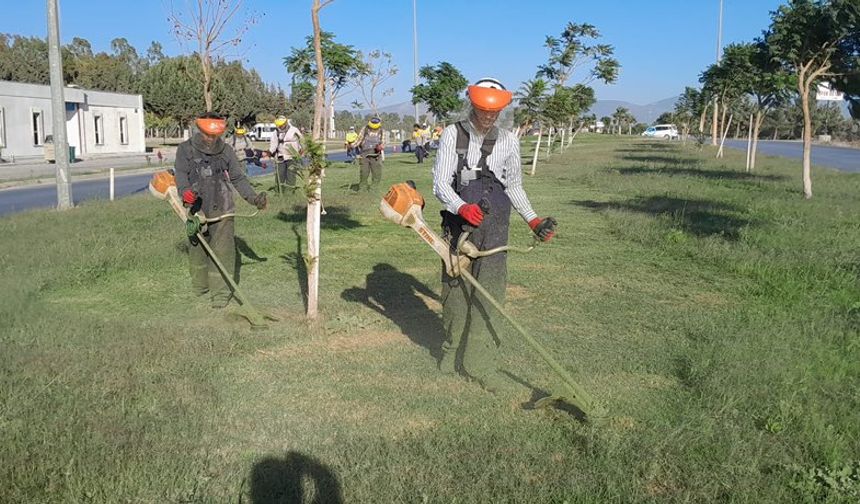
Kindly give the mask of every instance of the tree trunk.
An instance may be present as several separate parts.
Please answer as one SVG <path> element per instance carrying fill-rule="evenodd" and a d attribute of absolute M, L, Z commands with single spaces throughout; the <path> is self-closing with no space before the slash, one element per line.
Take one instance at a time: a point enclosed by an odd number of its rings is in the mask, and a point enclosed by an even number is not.
<path fill-rule="evenodd" d="M 530 173 L 531 176 L 534 176 L 538 159 L 541 144 L 542 134 L 542 126 L 539 131 L 534 153 Z"/>
<path fill-rule="evenodd" d="M 565 147 L 565 142 L 566 128 L 562 128 L 561 134 L 560 137 L 560 152 L 563 152 Z"/>
<path fill-rule="evenodd" d="M 752 142 L 753 123 L 754 121 L 753 116 L 754 115 L 750 114 L 748 132 L 747 145 L 746 158 L 746 162 L 745 169 L 748 174 L 751 170 Z"/>
<path fill-rule="evenodd" d="M 547 145 L 546 154 L 546 159 L 550 159 L 549 158 L 551 151 L 553 139 L 553 129 L 554 128 L 550 127 L 548 133 Z"/>
<path fill-rule="evenodd" d="M 716 97 L 714 97 L 713 104 L 712 131 L 712 145 L 716 147 L 718 140 L 718 123 L 719 103 Z"/>
<path fill-rule="evenodd" d="M 752 136 L 752 146 L 750 162 L 750 171 L 754 170 L 756 165 L 757 149 L 758 141 L 761 127 L 763 122 L 765 118 L 765 114 L 759 109 L 756 113 Z"/>
<path fill-rule="evenodd" d="M 728 122 L 725 127 L 722 134 L 721 139 L 716 157 L 721 158 L 723 157 L 724 149 L 724 143 L 731 125 L 733 117 L 733 113 L 729 117 Z"/>
<path fill-rule="evenodd" d="M 321 138 L 322 121 L 324 113 L 324 94 L 325 86 L 324 65 L 322 57 L 319 16 L 320 4 L 320 0 L 313 0 L 313 5 L 311 10 L 314 35 L 314 40 L 315 60 L 317 72 L 317 83 L 315 93 L 314 108 L 315 106 L 312 134 L 313 139 L 319 141 Z"/>
<path fill-rule="evenodd" d="M 204 80 L 203 85 L 204 97 L 206 112 L 211 112 L 213 108 L 213 103 L 211 93 L 211 82 L 212 78 L 211 71 L 211 61 L 207 53 L 202 53 L 200 56 Z"/>
<path fill-rule="evenodd" d="M 312 193 L 308 199 L 306 231 L 307 237 L 307 258 L 308 282 L 307 315 L 308 319 L 315 319 L 318 314 L 320 246 L 321 192 L 322 173 L 309 177 L 308 183 L 313 187 Z M 314 118 L 312 134 L 313 140 L 321 141 L 321 128 L 323 116 L 325 112 L 324 91 L 325 87 L 324 64 L 322 56 L 319 15 L 320 5 L 320 0 L 313 0 L 313 5 L 311 10 L 313 29 L 315 57 L 317 70 L 317 79 Z M 323 140 L 323 149 L 325 144 Z"/>
<path fill-rule="evenodd" d="M 812 133 L 812 120 L 809 99 L 809 84 L 804 83 L 805 76 L 801 73 L 798 85 L 799 90 L 801 94 L 801 100 L 803 115 L 803 122 L 804 126 L 802 135 L 803 141 L 803 162 L 802 175 L 804 199 L 811 199 L 813 195 L 812 190 L 811 165 Z"/>
<path fill-rule="evenodd" d="M 740 137 L 740 133 L 741 121 L 738 121 L 736 124 L 736 129 L 734 137 L 735 139 L 739 139 Z"/>
<path fill-rule="evenodd" d="M 774 130 L 773 139 L 774 141 L 778 139 L 778 125 L 775 125 Z"/>
<path fill-rule="evenodd" d="M 706 102 L 700 117 L 699 126 L 698 132 L 703 135 L 704 131 L 705 121 L 707 116 L 707 112 L 709 108 L 709 104 L 710 103 Z"/>

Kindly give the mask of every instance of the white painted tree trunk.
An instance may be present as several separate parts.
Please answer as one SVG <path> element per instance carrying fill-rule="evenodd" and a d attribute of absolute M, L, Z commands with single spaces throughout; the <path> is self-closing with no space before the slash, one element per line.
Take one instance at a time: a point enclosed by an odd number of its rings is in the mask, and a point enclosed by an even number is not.
<path fill-rule="evenodd" d="M 751 169 L 752 145 L 753 119 L 753 115 L 750 114 L 749 122 L 748 135 L 747 149 L 746 154 L 746 172 L 750 173 Z"/>
<path fill-rule="evenodd" d="M 733 114 L 731 114 L 726 125 L 721 138 L 718 151 L 716 157 L 719 158 L 723 158 L 724 148 L 724 143 L 731 125 L 733 117 Z"/>
<path fill-rule="evenodd" d="M 812 130 L 812 122 L 809 99 L 809 89 L 804 89 L 801 85 L 801 98 L 804 117 L 804 127 L 802 135 L 803 141 L 803 169 L 802 174 L 804 199 L 811 199 L 813 195 L 812 189 L 811 168 Z"/>
<path fill-rule="evenodd" d="M 565 137 L 567 129 L 568 128 L 562 128 L 562 129 L 560 137 L 560 148 L 562 152 L 563 152 L 566 146 L 565 141 Z"/>
<path fill-rule="evenodd" d="M 541 144 L 542 136 L 542 128 L 540 128 L 534 152 L 530 173 L 531 177 L 535 175 L 536 167 L 538 159 Z"/>
<path fill-rule="evenodd" d="M 765 114 L 759 109 L 756 113 L 756 117 L 754 123 L 752 137 L 751 157 L 750 164 L 750 171 L 754 170 L 756 165 L 758 139 Z"/>
<path fill-rule="evenodd" d="M 554 129 L 550 128 L 548 133 L 548 137 L 546 153 L 546 159 L 549 159 L 550 156 L 553 139 L 553 130 Z"/>

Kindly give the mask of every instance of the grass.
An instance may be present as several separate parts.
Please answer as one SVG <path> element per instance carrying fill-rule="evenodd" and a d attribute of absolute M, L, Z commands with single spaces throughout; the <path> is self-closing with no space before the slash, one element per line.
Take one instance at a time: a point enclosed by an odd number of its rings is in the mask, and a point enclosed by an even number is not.
<path fill-rule="evenodd" d="M 377 212 L 379 193 L 348 194 L 358 170 L 339 164 L 328 170 L 324 193 L 321 319 L 316 325 L 303 321 L 304 226 L 299 199 L 276 199 L 265 216 L 237 222 L 242 287 L 254 301 L 284 319 L 267 331 L 253 331 L 190 299 L 182 227 L 166 204 L 143 195 L 114 202 L 91 202 L 65 214 L 37 211 L 0 219 L 0 445 L 0 502 L 856 502 L 860 493 L 860 282 L 860 225 L 857 216 L 860 175 L 815 170 L 815 200 L 802 201 L 798 163 L 765 157 L 754 175 L 739 172 L 743 154 L 729 150 L 725 161 L 680 145 L 617 137 L 581 135 L 567 153 L 555 155 L 524 182 L 538 212 L 560 220 L 557 239 L 528 255 L 510 255 L 508 307 L 611 413 L 605 420 L 584 425 L 563 411 L 528 409 L 541 390 L 557 387 L 551 372 L 508 330 L 501 349 L 512 390 L 494 396 L 463 380 L 439 375 L 433 355 L 440 345 L 439 262 L 415 234 L 384 221 Z M 430 165 L 417 166 L 411 157 L 389 156 L 383 183 L 414 179 L 429 201 L 424 215 L 435 223 L 439 206 L 430 193 Z M 527 243 L 527 227 L 515 216 L 510 241 Z"/>

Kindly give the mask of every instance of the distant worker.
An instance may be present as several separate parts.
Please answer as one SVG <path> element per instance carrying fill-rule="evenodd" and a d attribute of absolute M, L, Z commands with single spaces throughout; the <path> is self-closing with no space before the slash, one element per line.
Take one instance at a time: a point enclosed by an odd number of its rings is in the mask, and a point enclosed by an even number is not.
<path fill-rule="evenodd" d="M 428 153 L 427 149 L 428 135 L 426 129 L 420 125 L 416 123 L 413 127 L 412 139 L 415 146 L 415 152 L 418 164 L 422 164 Z"/>
<path fill-rule="evenodd" d="M 456 243 L 467 224 L 476 228 L 468 239 L 483 251 L 506 245 L 508 241 L 508 229 L 512 205 L 540 240 L 547 241 L 554 235 L 555 221 L 551 218 L 539 219 L 523 189 L 519 139 L 513 134 L 494 125 L 500 114 L 512 101 L 512 93 L 495 79 L 482 79 L 468 88 L 468 98 L 471 104 L 470 117 L 445 128 L 440 139 L 440 146 L 433 171 L 434 193 L 443 205 L 443 230 L 450 243 Z M 474 288 L 459 278 L 449 276 L 443 269 L 442 280 L 443 326 L 447 334 L 439 369 L 448 373 L 463 372 L 475 379 L 487 390 L 494 391 L 504 384 L 497 367 L 497 349 L 494 336 L 500 329 L 494 309 Z M 506 253 L 499 253 L 473 261 L 470 272 L 497 301 L 504 302 L 507 274 Z M 462 363 L 457 362 L 457 355 L 462 355 Z"/>
<path fill-rule="evenodd" d="M 274 123 L 277 129 L 271 137 L 269 149 L 269 154 L 275 158 L 277 164 L 276 175 L 276 182 L 280 185 L 284 184 L 290 187 L 296 186 L 296 168 L 293 166 L 295 161 L 293 152 L 300 152 L 303 135 L 299 129 L 292 125 L 290 121 L 284 116 L 280 116 L 275 119 Z"/>
<path fill-rule="evenodd" d="M 202 114 L 195 122 L 198 130 L 190 139 L 178 145 L 175 162 L 175 179 L 178 193 L 181 197 L 184 205 L 189 208 L 189 219 L 187 229 L 190 241 L 189 248 L 189 258 L 191 282 L 194 293 L 198 296 L 210 295 L 212 308 L 223 308 L 229 303 L 232 293 L 215 265 L 197 240 L 196 234 L 200 231 L 229 274 L 235 279 L 236 248 L 234 234 L 234 220 L 232 216 L 224 217 L 216 222 L 211 222 L 202 227 L 200 220 L 194 214 L 201 210 L 207 219 L 214 219 L 235 212 L 233 188 L 249 203 L 262 210 L 267 207 L 267 196 L 265 192 L 256 193 L 246 177 L 244 164 L 238 161 L 234 151 L 228 147 L 221 137 L 227 127 L 225 119 L 213 113 Z"/>
<path fill-rule="evenodd" d="M 382 176 L 382 161 L 381 156 L 384 150 L 382 123 L 378 117 L 373 117 L 362 130 L 359 136 L 358 143 L 361 156 L 360 167 L 360 177 L 358 187 L 359 189 L 364 188 L 369 191 L 371 187 L 380 183 Z M 372 182 L 368 184 L 368 178 L 372 176 Z"/>
<path fill-rule="evenodd" d="M 359 136 L 354 127 L 350 127 L 346 135 L 345 140 L 345 145 L 348 162 L 353 163 L 358 154 L 358 140 Z"/>

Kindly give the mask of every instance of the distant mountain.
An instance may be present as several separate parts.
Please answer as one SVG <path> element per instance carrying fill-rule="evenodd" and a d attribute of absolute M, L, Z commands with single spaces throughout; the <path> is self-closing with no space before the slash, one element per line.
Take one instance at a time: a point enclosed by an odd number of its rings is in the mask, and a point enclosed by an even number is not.
<path fill-rule="evenodd" d="M 391 113 L 400 115 L 401 117 L 408 116 L 413 116 L 415 112 L 413 103 L 406 101 L 400 103 L 379 107 L 378 111 L 381 113 Z M 363 109 L 361 110 L 348 110 L 354 114 L 359 114 L 363 116 L 373 113 L 371 109 Z M 420 103 L 418 107 L 419 112 L 419 116 L 427 113 L 427 108 L 426 104 Z"/>
<path fill-rule="evenodd" d="M 623 107 L 628 109 L 639 122 L 647 124 L 652 124 L 662 113 L 672 111 L 679 97 L 676 96 L 645 105 L 640 105 L 618 100 L 598 100 L 589 111 L 599 119 L 605 116 L 610 116 L 615 112 L 618 107 Z"/>

